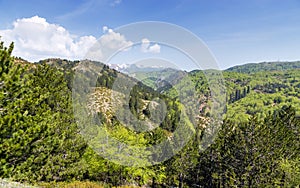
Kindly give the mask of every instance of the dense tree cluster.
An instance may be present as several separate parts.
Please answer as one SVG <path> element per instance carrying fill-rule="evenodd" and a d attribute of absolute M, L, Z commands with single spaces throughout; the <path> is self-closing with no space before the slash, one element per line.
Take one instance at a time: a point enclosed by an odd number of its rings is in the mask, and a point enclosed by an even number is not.
<path fill-rule="evenodd" d="M 80 172 L 76 170 L 76 164 L 80 159 L 86 147 L 86 145 L 78 134 L 77 129 L 72 113 L 70 93 L 62 73 L 46 65 L 41 65 L 29 70 L 28 68 L 13 64 L 14 60 L 11 56 L 13 45 L 8 48 L 3 47 L 3 42 L 0 47 L 1 65 L 0 76 L 1 74 L 0 103 L 1 114 L 0 125 L 0 146 L 0 173 L 1 177 L 11 178 L 22 181 L 36 181 L 67 180 L 71 176 L 76 177 Z"/>
<path fill-rule="evenodd" d="M 218 139 L 212 146 L 200 155 L 197 166 L 194 170 L 195 175 L 190 177 L 195 184 L 204 187 L 271 187 L 282 186 L 291 187 L 299 185 L 296 179 L 297 173 L 292 174 L 288 171 L 293 171 L 293 168 L 297 169 L 299 166 L 292 167 L 285 169 L 286 163 L 299 161 L 299 141 L 300 121 L 295 116 L 295 110 L 289 107 L 285 107 L 270 114 L 262 120 L 258 120 L 257 117 L 253 117 L 246 123 L 236 123 L 229 120 L 225 121 L 219 133 Z"/>

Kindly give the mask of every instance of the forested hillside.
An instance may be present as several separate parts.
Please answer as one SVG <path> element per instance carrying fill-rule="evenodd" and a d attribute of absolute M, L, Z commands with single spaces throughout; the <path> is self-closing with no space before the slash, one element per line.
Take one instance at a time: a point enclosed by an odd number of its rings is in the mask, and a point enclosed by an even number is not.
<path fill-rule="evenodd" d="M 76 71 L 84 71 L 79 62 L 59 59 L 48 59 L 33 64 L 19 58 L 12 57 L 13 44 L 7 47 L 1 42 L 0 49 L 0 178 L 47 187 L 108 187 L 117 186 L 190 187 L 294 187 L 300 186 L 300 144 L 299 140 L 300 122 L 300 78 L 299 63 L 286 64 L 280 69 L 266 68 L 257 72 L 258 66 L 250 65 L 223 71 L 226 89 L 226 104 L 223 110 L 223 120 L 214 143 L 204 150 L 200 146 L 207 128 L 206 126 L 214 116 L 211 111 L 211 92 L 205 72 L 198 70 L 190 72 L 166 70 L 169 80 L 165 83 L 157 72 L 148 73 L 148 77 L 138 80 L 116 71 L 101 63 L 86 61 L 90 63 L 97 63 L 101 68 L 87 104 L 92 116 L 97 120 L 109 135 L 122 142 L 132 146 L 144 147 L 157 144 L 167 139 L 164 149 L 155 151 L 155 155 L 144 155 L 139 159 L 138 164 L 161 160 L 164 154 L 175 154 L 171 159 L 153 165 L 135 166 L 123 166 L 103 157 L 94 149 L 105 147 L 104 143 L 90 144 L 92 140 L 104 135 L 99 134 L 90 139 L 83 137 L 73 111 L 72 92 L 75 88 L 73 83 Z M 184 103 L 177 97 L 173 85 L 179 85 L 188 89 L 190 85 L 177 82 L 177 78 L 187 76 L 194 84 L 199 105 L 195 114 L 186 114 Z M 126 95 L 124 87 L 115 88 L 114 83 L 119 76 L 125 82 L 137 83 L 130 92 L 128 103 L 130 113 L 114 107 L 112 103 L 118 104 Z M 175 153 L 177 144 L 185 134 L 175 134 L 174 130 L 185 125 L 194 135 L 179 153 Z M 150 123 L 146 127 L 140 124 L 131 124 L 132 119 L 144 120 L 151 119 L 160 126 L 156 127 Z M 158 98 L 164 101 L 165 106 L 160 106 L 150 101 Z M 158 108 L 164 108 L 167 116 L 161 117 Z M 97 132 L 99 126 L 92 122 L 93 126 L 92 133 Z M 132 158 L 121 156 L 126 161 L 130 162 Z M 271 64 L 267 67 L 279 67 L 279 64 Z M 151 131 L 143 132 L 144 128 Z M 116 116 L 116 112 L 123 115 Z M 127 122 L 130 126 L 124 126 Z"/>
<path fill-rule="evenodd" d="M 278 61 L 280 62 L 267 62 L 255 63 L 251 63 L 244 65 L 240 65 L 229 68 L 225 71 L 244 73 L 251 73 L 267 71 L 281 71 L 286 70 L 299 69 L 300 67 L 300 61 L 288 62 L 282 62 Z"/>

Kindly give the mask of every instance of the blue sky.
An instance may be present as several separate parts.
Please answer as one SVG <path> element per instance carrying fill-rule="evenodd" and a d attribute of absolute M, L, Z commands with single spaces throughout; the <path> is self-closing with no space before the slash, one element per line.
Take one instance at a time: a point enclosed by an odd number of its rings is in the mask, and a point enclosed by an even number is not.
<path fill-rule="evenodd" d="M 160 21 L 167 22 L 181 26 L 191 31 L 204 41 L 213 53 L 222 69 L 238 64 L 242 64 L 250 62 L 300 60 L 300 0 L 251 0 L 247 1 L 241 0 L 55 0 L 49 1 L 29 0 L 25 1 L 19 0 L 0 0 L 0 34 L 5 42 L 16 41 L 16 54 L 32 61 L 48 56 L 62 56 L 64 52 L 69 59 L 80 58 L 78 49 L 89 45 L 95 38 L 99 38 L 103 33 L 103 25 L 113 29 L 126 24 L 142 21 Z M 45 47 L 47 41 L 42 39 L 42 35 L 39 40 L 33 39 L 39 43 L 36 48 L 29 48 L 31 35 L 36 36 L 37 29 L 19 26 L 23 23 L 27 23 L 33 16 L 38 16 L 35 21 L 39 23 L 48 23 L 52 25 L 48 32 L 60 31 L 57 27 L 62 27 L 69 37 L 62 39 L 62 34 L 55 38 L 59 41 L 64 40 L 68 41 L 73 40 L 75 41 L 63 43 L 72 46 L 72 51 L 64 51 L 62 46 L 58 53 L 51 49 L 55 48 L 51 45 Z M 13 23 L 19 23 L 18 27 Z"/>

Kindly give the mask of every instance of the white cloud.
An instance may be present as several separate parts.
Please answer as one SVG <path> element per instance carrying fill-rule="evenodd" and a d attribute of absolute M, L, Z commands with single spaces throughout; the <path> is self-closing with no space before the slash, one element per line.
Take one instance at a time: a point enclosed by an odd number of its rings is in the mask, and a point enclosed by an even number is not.
<path fill-rule="evenodd" d="M 150 46 L 148 51 L 152 53 L 160 53 L 160 47 L 161 49 L 160 45 L 156 44 L 155 44 L 151 46 Z"/>
<path fill-rule="evenodd" d="M 13 52 L 13 55 L 22 57 L 30 61 L 36 61 L 47 58 L 51 57 L 55 57 L 73 59 L 82 59 L 90 47 L 97 42 L 96 38 L 92 36 L 85 36 L 79 37 L 71 34 L 64 28 L 56 24 L 47 23 L 46 19 L 37 16 L 33 16 L 35 17 L 18 19 L 13 23 L 13 28 L 5 30 L 0 30 L 0 36 L 2 36 L 2 40 L 8 45 L 8 43 L 13 42 L 15 43 L 15 48 Z"/>
<path fill-rule="evenodd" d="M 113 33 L 113 30 L 112 29 L 108 29 L 108 33 Z"/>
<path fill-rule="evenodd" d="M 133 45 L 133 42 L 129 41 L 126 40 L 125 36 L 120 34 L 121 33 L 114 32 L 112 29 L 108 29 L 108 32 L 102 36 L 99 40 L 99 42 L 102 44 L 100 45 L 110 49 L 114 49 L 117 50 L 129 47 Z"/>
<path fill-rule="evenodd" d="M 119 51 L 125 51 L 130 50 L 133 44 L 133 42 L 129 40 L 127 40 L 125 36 L 120 33 L 116 32 L 112 29 L 107 27 L 108 26 L 104 26 L 103 29 L 104 33 L 97 42 L 88 53 L 86 57 L 88 59 L 104 62 L 106 62 L 110 56 Z"/>
<path fill-rule="evenodd" d="M 108 27 L 107 26 L 103 26 L 102 29 L 103 33 L 106 33 L 108 31 Z"/>
<path fill-rule="evenodd" d="M 149 39 L 145 38 L 143 40 L 142 38 L 141 45 L 141 51 L 145 53 L 160 53 L 160 47 L 161 49 L 160 45 L 156 44 L 150 45 L 150 43 Z"/>
<path fill-rule="evenodd" d="M 147 38 L 143 38 L 145 39 L 142 39 L 141 44 L 141 51 L 145 53 L 147 52 L 150 44 L 150 42 Z"/>

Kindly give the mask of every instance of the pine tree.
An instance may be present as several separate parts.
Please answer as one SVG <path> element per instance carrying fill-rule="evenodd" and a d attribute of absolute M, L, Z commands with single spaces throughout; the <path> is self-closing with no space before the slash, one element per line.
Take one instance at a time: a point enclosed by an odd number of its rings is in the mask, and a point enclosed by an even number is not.
<path fill-rule="evenodd" d="M 70 94 L 62 73 L 57 70 L 46 65 L 38 66 L 33 70 L 26 70 L 14 64 L 11 55 L 13 45 L 8 49 L 3 47 L 3 43 L 1 43 L 0 55 L 1 59 L 0 64 L 1 68 L 0 75 L 1 80 L 0 95 L 0 111 L 1 115 L 0 124 L 0 176 L 6 178 L 10 178 L 21 181 L 39 181 L 66 180 L 81 174 L 75 169 L 76 165 L 85 149 L 86 145 L 78 134 L 72 113 Z"/>

